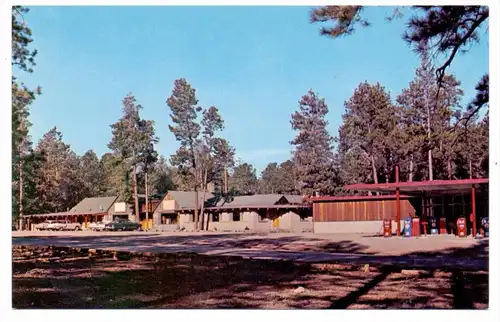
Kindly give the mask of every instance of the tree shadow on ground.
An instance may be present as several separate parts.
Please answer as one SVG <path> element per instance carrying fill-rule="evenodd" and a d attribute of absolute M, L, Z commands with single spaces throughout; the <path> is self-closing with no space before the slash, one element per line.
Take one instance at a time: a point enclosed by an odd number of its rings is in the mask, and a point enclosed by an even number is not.
<path fill-rule="evenodd" d="M 367 251 L 369 246 L 346 240 L 335 242 L 329 242 L 325 239 L 305 237 L 300 235 L 274 235 L 253 233 L 237 234 L 229 234 L 179 235 L 175 236 L 153 235 L 94 236 L 86 236 L 58 237 L 54 236 L 48 237 L 37 237 L 32 241 L 48 245 L 53 244 L 62 245 L 71 247 L 90 248 L 127 247 L 145 251 L 148 248 L 154 247 L 179 248 L 197 247 L 218 248 L 222 249 L 235 248 L 248 248 L 266 250 L 301 251 L 333 252 L 338 253 L 349 253 L 358 252 L 366 254 L 374 254 Z M 13 238 L 13 244 L 30 242 L 29 238 Z"/>
<path fill-rule="evenodd" d="M 308 264 L 289 261 L 253 260 L 234 257 L 186 255 L 172 254 L 148 257 L 139 257 L 120 255 L 116 261 L 104 252 L 89 258 L 86 253 L 66 252 L 57 249 L 27 248 L 14 247 L 13 252 L 13 307 L 18 308 L 268 308 L 275 309 L 298 308 L 470 308 L 479 305 L 488 306 L 488 272 L 474 272 L 426 270 L 408 276 L 397 268 L 382 268 L 375 272 L 363 270 L 355 266 L 340 267 L 329 264 Z"/>

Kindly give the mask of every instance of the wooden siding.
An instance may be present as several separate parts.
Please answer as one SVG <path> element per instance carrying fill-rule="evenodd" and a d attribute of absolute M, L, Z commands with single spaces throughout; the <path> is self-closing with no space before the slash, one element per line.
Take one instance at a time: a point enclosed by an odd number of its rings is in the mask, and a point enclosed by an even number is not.
<path fill-rule="evenodd" d="M 315 202 L 313 205 L 313 221 L 318 222 L 349 221 L 376 221 L 386 219 L 396 219 L 396 200 L 362 200 L 360 201 L 327 201 Z M 407 218 L 410 215 L 415 216 L 416 211 L 415 209 L 408 199 L 401 199 L 401 219 Z"/>

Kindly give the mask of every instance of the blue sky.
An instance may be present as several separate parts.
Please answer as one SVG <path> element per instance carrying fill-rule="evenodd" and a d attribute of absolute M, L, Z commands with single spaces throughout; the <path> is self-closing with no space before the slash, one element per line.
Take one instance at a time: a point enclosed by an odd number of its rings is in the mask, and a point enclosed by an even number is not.
<path fill-rule="evenodd" d="M 388 24 L 383 18 L 392 12 L 391 7 L 372 7 L 364 11 L 373 26 L 357 30 L 352 36 L 334 40 L 319 35 L 319 26 L 308 23 L 309 7 L 33 7 L 26 17 L 35 39 L 33 46 L 39 51 L 35 73 L 22 77 L 29 86 L 41 85 L 43 93 L 32 106 L 31 120 L 34 124 L 31 131 L 34 144 L 54 125 L 62 132 L 64 139 L 78 155 L 92 148 L 99 156 L 108 151 L 107 144 L 111 138 L 110 125 L 121 116 L 121 99 L 131 91 L 143 107 L 143 117 L 154 120 L 160 141 L 156 149 L 168 158 L 179 146 L 167 127 L 170 122 L 169 109 L 165 102 L 172 90 L 174 80 L 183 76 L 195 88 L 201 107 L 216 105 L 227 123 L 222 135 L 236 148 L 237 156 L 251 163 L 260 171 L 270 162 L 280 162 L 289 158 L 292 148 L 289 143 L 295 137 L 290 124 L 290 116 L 298 107 L 298 99 L 311 88 L 325 98 L 330 111 L 328 117 L 330 134 L 336 136 L 344 108 L 343 104 L 361 81 L 379 82 L 387 88 L 394 98 L 412 79 L 419 59 L 401 38 L 406 18 Z M 457 57 L 449 70 L 461 81 L 465 93 L 463 105 L 473 97 L 475 84 L 488 69 L 488 34 L 482 31 L 481 43 L 473 47 L 469 53 Z"/>

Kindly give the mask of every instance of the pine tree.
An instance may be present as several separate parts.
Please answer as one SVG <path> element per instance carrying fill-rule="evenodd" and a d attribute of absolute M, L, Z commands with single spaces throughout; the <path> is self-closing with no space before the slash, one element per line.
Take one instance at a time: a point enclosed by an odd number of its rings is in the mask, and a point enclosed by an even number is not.
<path fill-rule="evenodd" d="M 166 194 L 169 190 L 173 190 L 177 189 L 173 181 L 173 169 L 168 166 L 167 161 L 163 156 L 159 156 L 158 161 L 152 165 L 149 176 L 150 179 L 148 181 L 149 186 L 148 190 L 155 195 L 162 195 Z"/>
<path fill-rule="evenodd" d="M 124 196 L 121 197 L 127 202 L 133 201 L 136 220 L 139 221 L 138 182 L 138 168 L 145 159 L 146 151 L 151 148 L 151 144 L 155 143 L 157 140 L 154 133 L 154 122 L 141 119 L 140 112 L 143 107 L 136 103 L 135 97 L 130 93 L 122 100 L 123 110 L 123 116 L 115 123 L 111 125 L 112 131 L 112 139 L 108 146 L 113 152 L 121 166 L 123 172 L 121 173 L 124 183 Z M 132 198 L 130 198 L 130 189 L 132 192 Z"/>
<path fill-rule="evenodd" d="M 105 192 L 104 171 L 103 166 L 95 152 L 92 150 L 88 150 L 80 159 L 80 176 L 82 179 L 83 185 L 84 187 L 82 193 L 83 197 L 96 197 L 103 196 Z"/>
<path fill-rule="evenodd" d="M 256 193 L 257 187 L 257 180 L 256 171 L 254 167 L 250 164 L 245 162 L 239 161 L 237 165 L 235 166 L 229 179 L 229 194 L 234 195 L 252 195 Z"/>
<path fill-rule="evenodd" d="M 343 117 L 343 123 L 339 130 L 340 164 L 352 163 L 352 158 L 360 157 L 360 165 L 364 165 L 354 177 L 358 179 L 368 177 L 368 169 L 371 169 L 370 179 L 377 184 L 381 178 L 385 181 L 390 181 L 394 166 L 398 161 L 398 157 L 395 152 L 397 148 L 397 141 L 395 133 L 397 126 L 396 108 L 392 104 L 389 95 L 379 83 L 373 85 L 363 82 L 358 86 L 353 95 L 345 104 L 346 111 Z M 345 159 L 350 157 L 350 161 Z"/>
<path fill-rule="evenodd" d="M 424 55 L 420 65 L 416 70 L 415 79 L 410 82 L 409 87 L 403 90 L 396 100 L 402 109 L 401 120 L 403 134 L 402 139 L 402 158 L 407 166 L 409 181 L 416 177 L 423 179 L 432 180 L 436 177 L 441 179 L 453 177 L 453 160 L 455 152 L 452 147 L 453 136 L 451 132 L 452 126 L 452 117 L 459 104 L 460 99 L 463 93 L 459 86 L 459 82 L 451 75 L 445 76 L 441 90 L 434 76 L 435 71 L 428 57 Z M 428 171 L 423 173 L 424 168 Z"/>
<path fill-rule="evenodd" d="M 194 202 L 195 206 L 194 213 L 194 223 L 197 230 L 199 220 L 198 203 L 199 199 L 198 192 L 201 181 L 201 172 L 198 163 L 198 156 L 196 150 L 199 142 L 199 138 L 201 127 L 197 120 L 198 115 L 197 113 L 201 111 L 201 107 L 195 107 L 198 103 L 195 94 L 195 89 L 184 79 L 177 79 L 174 83 L 174 88 L 171 95 L 167 100 L 167 104 L 171 110 L 170 116 L 174 125 L 169 125 L 169 129 L 174 135 L 180 144 L 179 148 L 171 158 L 171 162 L 177 169 L 177 174 L 183 177 L 185 181 L 190 182 L 190 185 L 194 191 Z"/>
<path fill-rule="evenodd" d="M 291 117 L 291 121 L 292 129 L 298 132 L 297 136 L 290 143 L 296 147 L 293 153 L 293 160 L 300 185 L 301 193 L 311 195 L 315 193 L 326 194 L 332 194 L 335 190 L 337 175 L 333 162 L 334 157 L 332 148 L 333 140 L 326 128 L 329 123 L 324 119 L 328 112 L 328 108 L 323 98 L 318 97 L 311 89 L 307 94 L 303 96 L 299 102 L 299 111 L 295 112 Z"/>
<path fill-rule="evenodd" d="M 30 123 L 28 120 L 29 112 L 29 108 L 36 96 L 42 94 L 39 87 L 34 90 L 28 89 L 23 83 L 19 83 L 14 75 L 12 77 L 11 83 L 12 87 L 12 191 L 13 195 L 12 202 L 12 217 L 13 223 L 17 223 L 24 214 L 33 213 L 34 210 L 35 184 L 33 180 L 33 175 L 36 170 L 40 156 L 34 154 L 32 148 L 32 143 L 29 134 Z M 12 57 L 13 75 L 17 70 L 32 74 L 35 63 L 35 57 L 38 51 L 30 49 L 30 45 L 33 41 L 32 32 L 25 19 L 25 15 L 29 12 L 29 9 L 21 6 L 12 6 Z"/>
<path fill-rule="evenodd" d="M 272 194 L 276 193 L 283 194 L 297 194 L 295 181 L 294 168 L 293 162 L 288 160 L 280 164 L 275 162 L 269 163 L 266 167 L 262 172 L 259 181 L 259 193 L 264 194 Z"/>
<path fill-rule="evenodd" d="M 41 212 L 55 212 L 66 211 L 78 203 L 82 199 L 83 182 L 80 176 L 80 164 L 77 155 L 73 152 L 68 144 L 64 143 L 62 133 L 54 127 L 42 137 L 34 151 L 44 157 L 36 178 L 37 203 Z"/>

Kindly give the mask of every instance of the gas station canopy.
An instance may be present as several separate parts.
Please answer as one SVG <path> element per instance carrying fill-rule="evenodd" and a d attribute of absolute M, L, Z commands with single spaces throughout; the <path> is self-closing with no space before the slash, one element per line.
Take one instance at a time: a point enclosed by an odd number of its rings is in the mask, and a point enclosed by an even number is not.
<path fill-rule="evenodd" d="M 479 178 L 475 179 L 451 180 L 418 181 L 393 183 L 371 184 L 355 184 L 347 185 L 343 188 L 350 190 L 367 191 L 385 193 L 392 193 L 396 192 L 398 187 L 400 192 L 409 195 L 422 195 L 425 193 L 436 195 L 442 195 L 455 194 L 470 193 L 472 187 L 479 188 L 480 185 L 488 185 L 489 179 L 487 178 Z"/>

